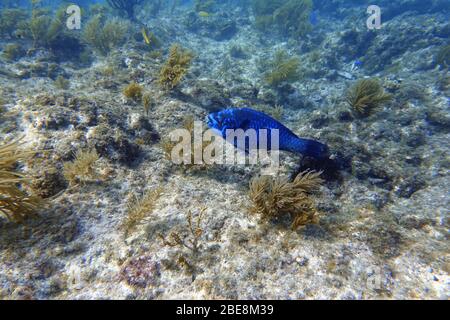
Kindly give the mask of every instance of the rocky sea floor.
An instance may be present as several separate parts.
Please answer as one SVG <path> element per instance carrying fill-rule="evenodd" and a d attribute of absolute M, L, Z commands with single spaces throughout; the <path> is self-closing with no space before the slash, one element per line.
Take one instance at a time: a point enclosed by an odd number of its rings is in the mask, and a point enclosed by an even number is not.
<path fill-rule="evenodd" d="M 163 14 L 157 18 L 138 17 L 167 43 L 178 43 L 195 53 L 192 67 L 177 90 L 166 92 L 157 84 L 158 74 L 167 54 L 151 55 L 134 41 L 104 57 L 98 56 L 87 66 L 68 61 L 55 62 L 44 49 L 15 61 L 0 59 L 0 88 L 4 105 L 0 125 L 2 138 L 24 137 L 27 147 L 44 151 L 22 166 L 22 171 L 36 178 L 32 188 L 48 200 L 48 208 L 22 225 L 0 219 L 0 299 L 448 299 L 450 290 L 449 210 L 450 206 L 449 159 L 449 74 L 435 63 L 436 52 L 448 41 L 448 21 L 441 15 L 399 15 L 391 20 L 371 39 L 355 36 L 350 43 L 346 36 L 353 31 L 354 18 L 336 19 L 317 26 L 313 34 L 302 40 L 294 41 L 265 37 L 254 30 L 251 19 L 237 10 L 217 16 L 237 21 L 236 30 L 228 37 L 202 25 L 193 33 Z M 283 106 L 282 122 L 300 136 L 324 141 L 341 161 L 339 169 L 326 179 L 317 198 L 317 205 L 321 213 L 319 223 L 292 231 L 288 220 L 264 223 L 248 212 L 250 179 L 261 173 L 261 166 L 222 166 L 188 169 L 178 167 L 165 158 L 161 142 L 172 130 L 181 127 L 187 115 L 202 121 L 208 113 L 230 106 L 256 106 Z M 343 96 L 356 80 L 367 76 L 377 76 L 393 100 L 372 116 L 361 119 L 354 117 Z M 285 86 L 277 92 L 263 84 L 260 65 L 279 48 L 301 57 L 302 80 Z M 63 177 L 63 167 L 77 150 L 93 148 L 101 155 L 96 168 L 99 179 L 72 187 Z M 126 218 L 130 199 L 162 186 L 162 195 L 156 202 L 154 211 L 130 233 L 121 227 Z M 175 230 L 189 238 L 188 213 L 197 217 L 203 211 L 198 252 L 179 246 L 169 246 L 162 239 Z M 122 90 L 133 80 L 151 94 L 152 106 L 147 116 L 141 105 L 124 97 Z M 299 157 L 283 152 L 281 162 L 284 174 L 290 174 L 298 167 Z M 355 58 L 349 58 L 349 51 L 360 50 L 364 46 L 366 64 L 359 69 L 352 68 Z M 55 75 L 62 75 L 70 81 L 67 88 L 55 86 Z M 230 48 L 240 46 L 245 54 L 237 58 L 230 54 Z"/>

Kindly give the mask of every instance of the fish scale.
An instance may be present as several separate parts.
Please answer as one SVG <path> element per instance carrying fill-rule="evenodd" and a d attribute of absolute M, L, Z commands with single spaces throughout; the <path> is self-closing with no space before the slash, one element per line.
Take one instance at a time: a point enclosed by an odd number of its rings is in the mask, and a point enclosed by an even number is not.
<path fill-rule="evenodd" d="M 252 129 L 256 130 L 258 134 L 258 140 L 257 144 L 259 148 L 260 143 L 259 130 L 265 129 L 268 131 L 267 142 L 268 149 L 270 150 L 272 144 L 270 140 L 271 134 L 271 130 L 279 129 L 279 150 L 287 151 L 318 159 L 322 159 L 329 156 L 329 150 L 326 145 L 314 140 L 300 138 L 285 126 L 265 113 L 248 108 L 233 108 L 210 114 L 207 118 L 208 126 L 212 129 L 219 131 L 225 140 L 227 136 L 227 130 L 236 130 L 241 129 L 245 131 Z M 248 141 L 245 146 L 248 148 Z"/>

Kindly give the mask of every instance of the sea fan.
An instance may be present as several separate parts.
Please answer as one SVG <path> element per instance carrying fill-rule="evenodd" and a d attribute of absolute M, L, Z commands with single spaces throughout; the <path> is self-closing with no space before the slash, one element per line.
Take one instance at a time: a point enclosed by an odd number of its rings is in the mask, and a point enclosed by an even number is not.
<path fill-rule="evenodd" d="M 359 116 L 367 116 L 371 115 L 374 111 L 384 103 L 386 103 L 392 100 L 392 96 L 384 92 L 383 88 L 377 79 L 364 79 L 357 82 L 347 93 L 346 97 L 346 101 Z"/>
<path fill-rule="evenodd" d="M 322 183 L 322 179 L 320 178 L 321 172 L 306 171 L 301 173 L 291 182 L 286 178 L 275 178 L 268 176 L 263 176 L 252 179 L 250 183 L 250 190 L 249 194 L 252 204 L 250 213 L 260 215 L 263 220 L 267 220 L 276 219 L 285 214 L 290 214 L 293 218 L 292 228 L 296 229 L 301 226 L 311 223 L 317 222 L 317 211 L 315 207 L 313 199 L 311 197 L 312 192 L 317 191 Z"/>
<path fill-rule="evenodd" d="M 19 149 L 21 144 L 20 139 L 0 145 L 0 214 L 4 215 L 9 220 L 16 222 L 21 222 L 27 217 L 36 214 L 43 206 L 43 200 L 36 196 L 31 195 L 22 189 L 23 186 L 29 183 L 30 179 L 25 175 L 15 171 L 16 163 L 21 160 L 28 160 L 37 152 L 33 151 L 26 151 Z"/>

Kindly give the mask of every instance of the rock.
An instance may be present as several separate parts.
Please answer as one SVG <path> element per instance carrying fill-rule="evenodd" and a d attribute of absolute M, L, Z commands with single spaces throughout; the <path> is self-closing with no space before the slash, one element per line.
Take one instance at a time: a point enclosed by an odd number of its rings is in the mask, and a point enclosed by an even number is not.
<path fill-rule="evenodd" d="M 211 112 L 218 111 L 231 105 L 231 102 L 229 94 L 223 85 L 219 84 L 217 81 L 205 80 L 200 80 L 192 90 L 189 94 L 192 99 L 198 104 L 207 110 Z"/>
<path fill-rule="evenodd" d="M 34 179 L 33 178 L 32 187 L 35 193 L 43 198 L 49 198 L 57 194 L 63 190 L 67 187 L 67 183 L 63 176 L 62 176 L 61 172 L 55 169 L 48 169 L 50 170 L 41 172 L 41 175 Z"/>
<path fill-rule="evenodd" d="M 151 256 L 141 256 L 130 260 L 124 264 L 120 272 L 121 279 L 125 280 L 130 286 L 134 286 L 142 288 L 145 288 L 149 286 L 155 286 L 158 282 L 161 275 L 160 272 L 160 264 L 154 260 Z"/>

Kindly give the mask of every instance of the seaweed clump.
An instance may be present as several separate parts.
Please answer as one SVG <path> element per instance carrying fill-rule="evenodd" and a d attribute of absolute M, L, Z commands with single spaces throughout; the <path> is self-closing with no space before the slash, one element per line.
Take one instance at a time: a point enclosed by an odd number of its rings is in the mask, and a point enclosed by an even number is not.
<path fill-rule="evenodd" d="M 353 110 L 360 116 L 366 117 L 374 113 L 376 109 L 380 107 L 384 103 L 386 103 L 392 100 L 392 96 L 384 92 L 383 88 L 377 79 L 362 79 L 357 82 L 346 94 L 346 101 Z"/>
<path fill-rule="evenodd" d="M 30 178 L 16 171 L 15 168 L 17 162 L 23 160 L 28 160 L 37 152 L 20 150 L 20 139 L 9 143 L 3 143 L 0 147 L 0 214 L 4 216 L 9 220 L 16 222 L 21 222 L 28 217 L 36 214 L 44 206 L 44 202 L 40 197 L 32 195 L 23 190 L 22 186 L 29 184 Z"/>
<path fill-rule="evenodd" d="M 194 3 L 195 11 L 198 12 L 211 12 L 213 8 L 216 4 L 216 1 L 214 0 L 195 0 Z"/>
<path fill-rule="evenodd" d="M 104 22 L 101 15 L 96 15 L 88 21 L 83 34 L 84 41 L 92 47 L 99 53 L 105 57 L 114 48 L 118 47 L 126 42 L 127 38 L 127 34 L 130 27 L 128 22 L 120 19 L 114 18 Z"/>
<path fill-rule="evenodd" d="M 28 29 L 28 22 L 29 16 L 26 10 L 22 9 L 3 9 L 0 13 L 0 34 L 2 37 L 17 38 L 23 31 Z"/>
<path fill-rule="evenodd" d="M 26 54 L 26 50 L 19 44 L 13 43 L 14 44 L 10 44 L 6 45 L 3 51 L 2 56 L 6 59 L 12 61 L 18 60 Z"/>
<path fill-rule="evenodd" d="M 159 187 L 155 189 L 149 190 L 140 198 L 133 194 L 132 199 L 128 202 L 127 207 L 127 216 L 122 225 L 122 227 L 127 235 L 131 231 L 135 229 L 138 224 L 140 223 L 153 212 L 157 201 L 161 196 L 163 192 L 163 187 Z"/>
<path fill-rule="evenodd" d="M 276 52 L 274 58 L 269 62 L 267 66 L 268 70 L 264 77 L 266 82 L 271 86 L 277 87 L 284 82 L 292 83 L 300 79 L 300 74 L 299 69 L 300 65 L 300 61 L 298 57 L 290 57 L 286 51 L 281 50 Z"/>
<path fill-rule="evenodd" d="M 252 0 L 252 5 L 255 15 L 256 27 L 261 30 L 266 31 L 271 29 L 275 29 L 288 36 L 303 36 L 311 30 L 310 16 L 313 5 L 312 0 Z"/>
<path fill-rule="evenodd" d="M 97 179 L 99 176 L 96 170 L 96 164 L 99 159 L 99 156 L 95 150 L 80 150 L 76 152 L 75 158 L 72 162 L 68 162 L 64 164 L 63 174 L 67 181 L 72 185 L 76 185 Z"/>
<path fill-rule="evenodd" d="M 169 57 L 160 72 L 159 78 L 159 82 L 164 88 L 171 89 L 175 88 L 181 81 L 184 77 L 188 71 L 191 64 L 193 58 L 193 54 L 187 50 L 183 49 L 178 45 L 173 45 L 170 50 Z"/>
<path fill-rule="evenodd" d="M 142 86 L 135 82 L 133 82 L 124 88 L 123 93 L 125 97 L 134 101 L 137 102 L 141 100 L 143 96 L 143 90 Z"/>
<path fill-rule="evenodd" d="M 53 41 L 57 38 L 60 32 L 62 32 L 63 28 L 64 11 L 59 10 L 53 20 L 50 15 L 50 11 L 43 9 L 33 9 L 32 14 L 29 27 L 30 27 L 30 32 L 34 42 L 34 47 L 46 47 L 50 46 Z"/>
<path fill-rule="evenodd" d="M 136 20 L 135 13 L 135 7 L 141 4 L 145 1 L 143 0 L 107 0 L 108 5 L 114 9 L 118 10 L 125 13 L 127 15 L 128 19 L 135 21 Z"/>
<path fill-rule="evenodd" d="M 250 213 L 259 215 L 265 221 L 277 219 L 286 214 L 290 214 L 293 218 L 292 227 L 294 230 L 311 223 L 317 223 L 318 219 L 317 215 L 318 213 L 311 195 L 314 192 L 318 190 L 323 181 L 320 177 L 321 172 L 309 171 L 301 172 L 291 183 L 287 178 L 264 176 L 258 177 L 251 180 L 249 194 L 251 201 Z"/>

